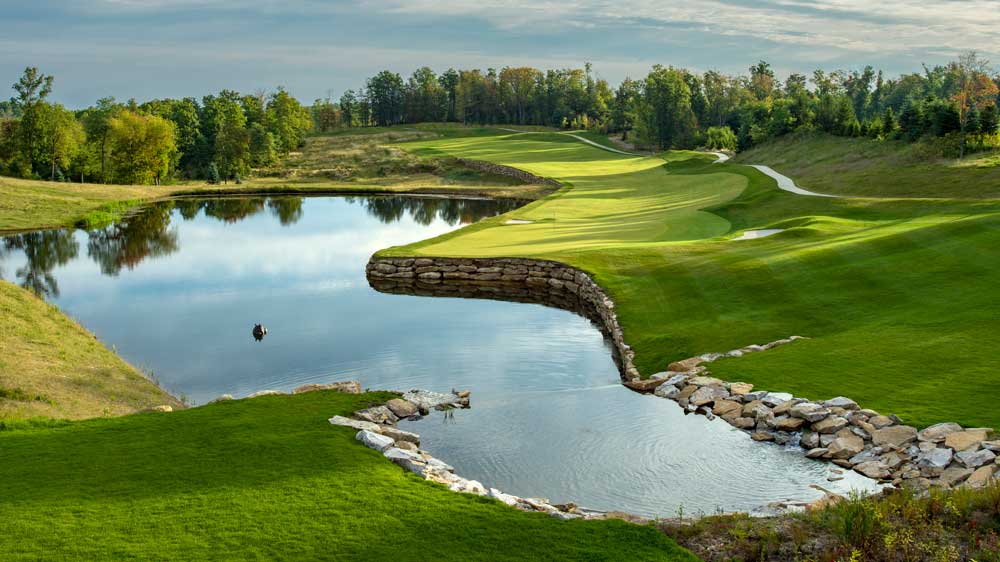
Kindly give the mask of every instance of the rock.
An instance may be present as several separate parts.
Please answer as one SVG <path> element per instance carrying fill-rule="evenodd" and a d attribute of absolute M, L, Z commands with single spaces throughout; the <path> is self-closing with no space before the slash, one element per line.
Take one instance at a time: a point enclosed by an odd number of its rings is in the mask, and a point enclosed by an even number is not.
<path fill-rule="evenodd" d="M 890 470 L 895 470 L 901 466 L 908 458 L 904 455 L 895 451 L 891 451 L 879 457 L 880 462 Z"/>
<path fill-rule="evenodd" d="M 934 468 L 942 470 L 946 468 L 952 462 L 953 456 L 953 450 L 946 448 L 935 448 L 929 451 L 920 453 L 917 458 L 917 465 L 920 467 Z"/>
<path fill-rule="evenodd" d="M 817 434 L 819 439 L 819 446 L 825 447 L 829 447 L 835 439 L 839 438 L 835 433 L 834 435 L 828 434 Z"/>
<path fill-rule="evenodd" d="M 397 442 L 409 442 L 418 445 L 420 444 L 420 438 L 418 434 L 402 430 L 391 426 L 386 425 L 379 427 L 379 432 Z"/>
<path fill-rule="evenodd" d="M 695 391 L 689 398 L 689 402 L 696 406 L 700 406 L 713 403 L 717 400 L 728 398 L 728 394 L 724 389 L 712 386 L 702 386 Z"/>
<path fill-rule="evenodd" d="M 743 416 L 750 417 L 756 417 L 759 411 L 763 411 L 770 412 L 770 409 L 758 400 L 755 400 L 750 402 L 743 405 L 742 412 Z"/>
<path fill-rule="evenodd" d="M 877 479 L 884 479 L 888 477 L 890 473 L 889 469 L 877 461 L 869 461 L 858 464 L 854 468 L 854 470 L 870 478 Z"/>
<path fill-rule="evenodd" d="M 436 458 L 431 457 L 427 459 L 426 463 L 428 469 L 446 472 L 454 472 L 454 467 Z"/>
<path fill-rule="evenodd" d="M 231 401 L 235 399 L 234 398 L 231 394 L 223 394 L 209 402 L 209 404 L 227 401 Z"/>
<path fill-rule="evenodd" d="M 800 418 L 812 423 L 817 422 L 827 417 L 830 413 L 828 409 L 818 404 L 807 402 L 803 402 L 792 407 L 789 413 L 793 417 Z"/>
<path fill-rule="evenodd" d="M 699 357 L 693 357 L 684 360 L 671 363 L 667 366 L 669 371 L 682 372 L 689 372 L 704 361 Z"/>
<path fill-rule="evenodd" d="M 751 392 L 753 388 L 753 384 L 738 382 L 730 385 L 730 393 L 737 396 L 742 396 L 747 394 Z"/>
<path fill-rule="evenodd" d="M 509 494 L 504 493 L 494 488 L 490 488 L 487 495 L 509 506 L 514 507 L 520 503 L 520 498 Z"/>
<path fill-rule="evenodd" d="M 417 452 L 419 449 L 417 444 L 407 441 L 398 441 L 394 444 L 397 448 L 408 451 Z"/>
<path fill-rule="evenodd" d="M 656 388 L 653 394 L 659 397 L 671 399 L 675 399 L 680 394 L 680 390 L 674 385 L 665 383 Z"/>
<path fill-rule="evenodd" d="M 724 387 L 725 383 L 721 380 L 717 378 L 705 376 L 697 376 L 690 379 L 688 383 L 700 387 L 707 386 Z"/>
<path fill-rule="evenodd" d="M 852 434 L 839 437 L 837 437 L 829 444 L 827 458 L 838 459 L 848 459 L 856 455 L 864 450 L 864 442 L 861 438 Z"/>
<path fill-rule="evenodd" d="M 987 464 L 993 464 L 996 460 L 996 456 L 992 451 L 985 450 L 967 450 L 955 454 L 955 459 L 967 468 L 977 468 Z"/>
<path fill-rule="evenodd" d="M 328 420 L 330 424 L 348 427 L 359 430 L 367 430 L 375 432 L 381 432 L 381 426 L 372 422 L 352 419 L 337 415 Z"/>
<path fill-rule="evenodd" d="M 788 417 L 776 422 L 776 428 L 782 431 L 796 432 L 807 422 L 800 418 L 794 418 Z"/>
<path fill-rule="evenodd" d="M 992 441 L 983 441 L 981 444 L 982 448 L 990 450 L 996 453 L 1000 451 L 1000 440 L 996 440 Z"/>
<path fill-rule="evenodd" d="M 892 419 L 886 416 L 878 415 L 869 418 L 868 422 L 872 425 L 877 429 L 881 429 L 893 425 L 894 423 Z"/>
<path fill-rule="evenodd" d="M 973 473 L 972 469 L 957 467 L 953 467 L 945 469 L 937 481 L 948 487 L 954 486 L 966 480 Z"/>
<path fill-rule="evenodd" d="M 293 390 L 293 394 L 299 394 L 317 391 L 329 390 L 352 394 L 361 394 L 361 385 L 359 381 L 350 380 L 352 381 L 342 381 L 325 384 L 308 384 L 297 387 Z"/>
<path fill-rule="evenodd" d="M 971 488 L 982 488 L 992 483 L 995 473 L 995 466 L 983 466 L 974 471 L 965 482 L 964 485 Z"/>
<path fill-rule="evenodd" d="M 399 419 L 385 406 L 374 406 L 354 413 L 355 417 L 364 421 L 380 424 L 395 424 Z"/>
<path fill-rule="evenodd" d="M 743 402 L 748 403 L 756 401 L 758 402 L 767 395 L 767 391 L 754 391 L 746 394 L 742 396 Z"/>
<path fill-rule="evenodd" d="M 806 452 L 806 457 L 812 459 L 816 459 L 824 457 L 828 452 L 828 448 L 813 448 Z"/>
<path fill-rule="evenodd" d="M 846 419 L 832 415 L 812 424 L 812 430 L 821 434 L 828 434 L 835 433 L 844 428 L 847 427 L 848 423 Z"/>
<path fill-rule="evenodd" d="M 926 428 L 918 433 L 918 440 L 938 443 L 944 441 L 947 435 L 962 431 L 962 427 L 958 423 L 947 422 L 933 425 Z"/>
<path fill-rule="evenodd" d="M 699 388 L 699 387 L 692 385 L 688 385 L 681 389 L 676 398 L 676 400 L 684 406 L 686 406 L 690 398 Z"/>
<path fill-rule="evenodd" d="M 422 390 L 412 390 L 403 394 L 402 399 L 412 403 L 416 405 L 420 408 L 429 410 L 438 406 L 446 406 L 454 403 L 459 399 L 453 394 L 446 394 Z"/>
<path fill-rule="evenodd" d="M 671 376 L 665 380 L 665 384 L 677 386 L 683 384 L 688 380 L 689 376 L 686 374 L 668 372 Z"/>
<path fill-rule="evenodd" d="M 388 401 L 385 405 L 393 414 L 399 418 L 406 418 L 418 414 L 418 409 L 417 405 L 405 400 L 395 398 Z"/>
<path fill-rule="evenodd" d="M 915 427 L 899 425 L 897 426 L 891 426 L 876 430 L 872 435 L 872 441 L 877 446 L 886 445 L 897 448 L 902 447 L 916 440 L 917 436 L 917 431 Z"/>
<path fill-rule="evenodd" d="M 809 449 L 813 449 L 819 447 L 819 434 L 814 432 L 804 432 L 800 439 L 800 445 L 804 448 Z"/>
<path fill-rule="evenodd" d="M 263 390 L 255 392 L 247 396 L 248 399 L 257 398 L 257 397 L 275 395 L 280 395 L 284 394 L 280 391 L 271 389 L 273 390 Z"/>
<path fill-rule="evenodd" d="M 858 404 L 854 401 L 846 397 L 840 396 L 823 402 L 823 405 L 829 408 L 842 408 L 846 410 L 858 410 L 859 408 Z"/>
<path fill-rule="evenodd" d="M 453 393 L 460 399 L 466 399 L 471 397 L 471 391 L 469 390 L 460 390 L 462 391 L 457 391 Z"/>
<path fill-rule="evenodd" d="M 785 402 L 793 399 L 792 394 L 786 393 L 769 392 L 760 400 L 766 405 L 772 408 L 779 406 Z"/>
<path fill-rule="evenodd" d="M 361 430 L 356 435 L 356 439 L 362 442 L 368 447 L 376 450 L 382 452 L 389 448 L 394 446 L 394 442 L 392 438 L 380 434 L 369 430 Z"/>
<path fill-rule="evenodd" d="M 383 455 L 392 462 L 415 473 L 423 475 L 426 464 L 425 460 L 418 454 L 414 452 L 394 447 L 390 447 L 383 452 Z"/>
<path fill-rule="evenodd" d="M 663 379 L 657 379 L 649 378 L 651 379 L 629 380 L 624 382 L 623 384 L 630 389 L 640 392 L 652 392 L 667 382 Z"/>
<path fill-rule="evenodd" d="M 751 434 L 752 440 L 760 442 L 772 441 L 776 438 L 772 433 L 764 431 L 756 431 Z"/>
<path fill-rule="evenodd" d="M 742 409 L 742 405 L 738 402 L 730 400 L 720 400 L 715 402 L 714 408 L 712 410 L 715 415 L 724 417 L 734 415 L 738 415 Z"/>
<path fill-rule="evenodd" d="M 166 413 L 173 412 L 173 407 L 169 405 L 160 405 L 149 408 L 147 411 L 154 412 Z"/>
<path fill-rule="evenodd" d="M 974 447 L 978 448 L 981 442 L 987 439 L 988 431 L 984 429 L 971 429 L 948 434 L 945 438 L 945 446 L 957 451 L 963 451 Z"/>
<path fill-rule="evenodd" d="M 756 421 L 754 418 L 746 417 L 738 417 L 732 421 L 732 425 L 740 429 L 750 429 L 756 426 Z"/>
<path fill-rule="evenodd" d="M 849 458 L 848 461 L 851 465 L 855 465 L 871 461 L 877 460 L 882 451 L 881 448 L 875 448 L 873 449 L 869 448 Z"/>

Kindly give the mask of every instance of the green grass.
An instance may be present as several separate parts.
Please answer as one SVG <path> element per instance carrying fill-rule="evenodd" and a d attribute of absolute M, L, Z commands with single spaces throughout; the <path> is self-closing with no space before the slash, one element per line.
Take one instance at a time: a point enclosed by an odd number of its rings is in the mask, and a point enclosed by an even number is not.
<path fill-rule="evenodd" d="M 0 552 L 5 560 L 476 560 L 696 560 L 651 526 L 639 526 L 617 521 L 560 521 L 545 515 L 521 512 L 492 500 L 453 492 L 407 473 L 357 442 L 351 429 L 331 426 L 326 420 L 392 397 L 389 393 L 354 395 L 320 392 L 220 403 L 169 414 L 145 414 L 75 423 L 64 427 L 0 432 Z"/>
<path fill-rule="evenodd" d="M 844 394 L 871 408 L 897 414 L 918 427 L 946 420 L 970 425 L 1000 427 L 1000 414 L 987 390 L 1000 383 L 1000 364 L 992 350 L 1000 344 L 997 283 L 1000 278 L 1000 201 L 993 199 L 922 199 L 833 199 L 797 196 L 778 190 L 772 180 L 747 166 L 708 164 L 714 158 L 696 153 L 669 153 L 662 159 L 619 156 L 558 135 L 505 135 L 424 141 L 407 144 L 414 153 L 443 153 L 494 161 L 559 179 L 567 184 L 559 193 L 510 213 L 441 237 L 384 252 L 390 255 L 489 256 L 533 256 L 566 262 L 590 272 L 615 299 L 626 337 L 637 353 L 636 363 L 645 376 L 664 369 L 670 361 L 710 351 L 721 351 L 798 334 L 813 339 L 764 353 L 713 363 L 712 370 L 726 380 L 751 382 L 764 389 L 786 391 L 817 400 Z M 729 240 L 749 228 L 786 228 L 782 234 L 753 241 Z M 530 225 L 503 225 L 510 217 L 538 221 Z M 888 176 L 878 191 L 889 190 L 895 178 Z"/>
<path fill-rule="evenodd" d="M 738 155 L 733 162 L 768 165 L 795 179 L 797 184 L 807 189 L 823 193 L 871 197 L 1000 198 L 1000 156 L 997 152 L 973 154 L 962 160 L 940 158 L 933 143 L 907 143 L 900 141 L 879 141 L 839 137 L 814 133 L 807 133 L 788 136 Z"/>
<path fill-rule="evenodd" d="M 39 417 L 75 419 L 128 413 L 158 405 L 182 406 L 176 399 L 163 391 L 103 345 L 95 336 L 31 293 L 9 283 L 0 281 L 0 366 L 0 424 Z"/>

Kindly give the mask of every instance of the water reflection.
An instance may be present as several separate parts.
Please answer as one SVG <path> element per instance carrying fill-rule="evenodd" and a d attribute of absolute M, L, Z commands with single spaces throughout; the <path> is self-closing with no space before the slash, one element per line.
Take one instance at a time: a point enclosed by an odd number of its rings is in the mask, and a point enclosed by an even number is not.
<path fill-rule="evenodd" d="M 140 212 L 126 217 L 107 227 L 87 232 L 87 254 L 106 276 L 118 276 L 123 269 L 133 270 L 146 260 L 165 257 L 181 250 L 177 227 L 170 222 L 178 215 L 185 221 L 193 221 L 201 214 L 227 224 L 235 224 L 267 211 L 284 228 L 300 222 L 304 215 L 304 197 L 280 196 L 276 197 L 232 197 L 209 199 L 183 199 L 148 205 Z M 350 204 L 360 206 L 383 224 L 395 223 L 407 216 L 420 225 L 427 226 L 437 220 L 452 226 L 468 224 L 518 207 L 522 201 L 493 201 L 477 199 L 450 199 L 425 197 L 380 196 L 343 198 Z M 26 264 L 16 269 L 15 277 L 20 286 L 46 298 L 59 298 L 59 286 L 53 270 L 70 262 L 79 255 L 79 241 L 70 230 L 51 230 L 25 233 L 3 237 L 0 243 L 0 264 L 15 251 L 23 255 Z M 0 279 L 5 271 L 0 267 Z"/>

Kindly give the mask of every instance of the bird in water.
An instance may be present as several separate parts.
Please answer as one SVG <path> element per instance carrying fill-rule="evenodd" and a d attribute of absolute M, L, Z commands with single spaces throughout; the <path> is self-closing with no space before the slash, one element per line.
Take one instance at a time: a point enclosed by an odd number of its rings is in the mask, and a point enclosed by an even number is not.
<path fill-rule="evenodd" d="M 257 342 L 262 341 L 263 337 L 267 334 L 267 329 L 263 327 L 259 322 L 253 326 L 252 335 Z"/>

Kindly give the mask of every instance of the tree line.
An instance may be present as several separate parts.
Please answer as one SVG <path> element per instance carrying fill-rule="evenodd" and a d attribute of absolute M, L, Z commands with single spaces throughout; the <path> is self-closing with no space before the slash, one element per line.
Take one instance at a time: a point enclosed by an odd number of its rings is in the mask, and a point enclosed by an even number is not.
<path fill-rule="evenodd" d="M 615 87 L 595 76 L 589 63 L 580 68 L 543 70 L 527 67 L 436 71 L 422 66 L 406 79 L 386 69 L 367 79 L 361 89 L 345 91 L 339 98 L 318 99 L 307 108 L 281 88 L 272 93 L 246 95 L 228 90 L 204 97 L 120 103 L 108 97 L 76 112 L 48 101 L 54 79 L 28 67 L 14 87 L 16 96 L 0 104 L 0 174 L 43 179 L 147 184 L 180 178 L 201 178 L 212 182 L 238 180 L 252 169 L 269 167 L 300 145 L 308 133 L 351 128 L 448 121 L 472 125 L 535 125 L 615 134 L 638 145 L 657 149 L 706 147 L 741 151 L 798 130 L 816 130 L 842 136 L 913 141 L 933 137 L 947 155 L 963 156 L 966 151 L 999 147 L 997 106 L 1000 101 L 1000 75 L 972 51 L 951 62 L 891 78 L 869 66 L 859 70 L 793 74 L 781 82 L 768 62 L 761 61 L 739 76 L 710 71 L 699 74 L 678 67 L 655 65 L 643 79 L 626 78 Z"/>
<path fill-rule="evenodd" d="M 337 100 L 316 100 L 313 110 L 317 130 L 326 131 L 341 127 L 389 126 L 441 120 L 480 125 L 535 125 L 618 133 L 643 145 L 662 149 L 707 146 L 712 148 L 742 150 L 797 130 L 812 129 L 843 136 L 914 140 L 929 136 L 954 138 L 963 153 L 970 139 L 975 147 L 996 146 L 1000 76 L 976 53 L 969 53 L 952 62 L 890 79 L 870 66 L 854 71 L 814 71 L 811 76 L 794 73 L 781 83 L 769 63 L 762 61 L 750 67 L 747 74 L 734 76 L 715 71 L 697 74 L 684 69 L 657 65 L 642 79 L 625 78 L 616 88 L 594 77 L 589 63 L 581 69 L 541 70 L 525 67 L 479 70 L 448 70 L 438 76 L 427 66 L 416 70 L 408 79 L 387 70 L 369 78 L 361 89 L 347 91 Z"/>
<path fill-rule="evenodd" d="M 252 169 L 272 165 L 300 145 L 313 127 L 311 112 L 281 87 L 269 95 L 262 92 L 246 95 L 228 90 L 201 98 L 159 99 L 139 104 L 133 99 L 123 104 L 110 97 L 98 100 L 93 106 L 74 111 L 48 101 L 55 79 L 30 66 L 13 87 L 16 95 L 7 102 L 0 103 L 0 175 L 61 181 L 67 180 L 125 184 L 154 184 L 178 178 L 199 178 L 214 182 L 238 180 Z"/>

